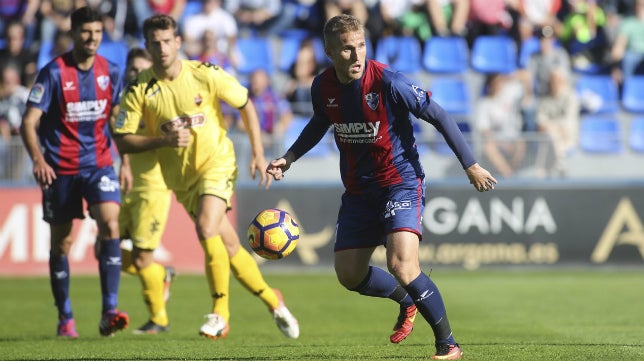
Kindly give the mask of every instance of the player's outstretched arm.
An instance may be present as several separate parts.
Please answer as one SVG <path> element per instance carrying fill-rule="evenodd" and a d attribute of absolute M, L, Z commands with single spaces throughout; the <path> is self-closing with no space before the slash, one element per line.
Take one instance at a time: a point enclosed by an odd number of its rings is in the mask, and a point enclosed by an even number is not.
<path fill-rule="evenodd" d="M 136 153 L 163 147 L 174 147 L 185 148 L 190 144 L 192 137 L 189 129 L 180 128 L 169 131 L 163 136 L 150 136 L 127 133 L 123 134 L 115 134 L 114 139 L 118 149 L 121 154 L 132 153 Z"/>
<path fill-rule="evenodd" d="M 284 178 L 285 172 L 289 169 L 295 158 L 294 154 L 290 151 L 287 151 L 285 155 L 279 158 L 272 160 L 269 164 L 266 170 L 266 173 L 272 176 L 276 180 L 278 181 Z"/>
<path fill-rule="evenodd" d="M 489 191 L 494 189 L 497 181 L 487 170 L 481 167 L 477 162 L 466 169 L 466 173 L 468 177 L 470 182 L 474 187 L 474 188 L 480 192 Z"/>

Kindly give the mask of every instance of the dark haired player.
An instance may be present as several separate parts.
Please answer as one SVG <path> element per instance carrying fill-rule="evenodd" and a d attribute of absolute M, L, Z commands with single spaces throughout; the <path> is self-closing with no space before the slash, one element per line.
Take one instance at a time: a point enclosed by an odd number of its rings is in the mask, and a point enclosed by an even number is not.
<path fill-rule="evenodd" d="M 51 286 L 59 317 L 57 336 L 77 338 L 70 298 L 70 270 L 68 256 L 73 241 L 71 235 L 73 219 L 84 219 L 83 199 L 87 202 L 90 216 L 96 220 L 98 229 L 96 255 L 98 260 L 102 299 L 102 314 L 99 325 L 99 333 L 105 337 L 127 327 L 129 320 L 127 313 L 116 310 L 120 279 L 121 261 L 118 219 L 120 204 L 119 182 L 114 171 L 108 122 L 113 113 L 118 113 L 121 88 L 120 68 L 97 54 L 103 36 L 103 25 L 101 15 L 86 6 L 74 11 L 71 16 L 72 50 L 55 58 L 40 71 L 28 98 L 28 107 L 23 117 L 21 132 L 23 141 L 33 161 L 33 175 L 42 189 L 44 220 L 50 224 L 51 244 L 49 265 Z"/>

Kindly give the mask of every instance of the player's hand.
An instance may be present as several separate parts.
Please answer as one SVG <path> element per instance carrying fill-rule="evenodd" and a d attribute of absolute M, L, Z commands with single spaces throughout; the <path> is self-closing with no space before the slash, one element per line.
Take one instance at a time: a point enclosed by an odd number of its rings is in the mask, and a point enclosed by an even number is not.
<path fill-rule="evenodd" d="M 167 133 L 167 139 L 170 147 L 181 147 L 183 148 L 188 147 L 191 141 L 192 137 L 190 130 L 185 128 L 180 128 L 178 129 L 174 129 Z"/>
<path fill-rule="evenodd" d="M 293 161 L 293 157 L 292 153 L 288 152 L 282 157 L 271 161 L 266 169 L 266 173 L 272 176 L 276 180 L 278 181 L 284 178 L 285 173 L 290 167 Z"/>
<path fill-rule="evenodd" d="M 465 170 L 470 182 L 474 187 L 477 191 L 481 192 L 493 190 L 498 181 L 487 170 L 482 167 L 477 163 L 476 163 Z"/>
<path fill-rule="evenodd" d="M 53 182 L 56 178 L 56 175 L 52 167 L 47 164 L 43 158 L 34 161 L 33 169 L 32 172 L 36 181 L 42 189 L 48 189 Z"/>
<path fill-rule="evenodd" d="M 121 189 L 125 195 L 129 194 L 132 188 L 133 182 L 133 177 L 129 163 L 130 162 L 125 160 L 128 159 L 127 155 L 123 155 L 119 175 L 119 181 Z"/>
<path fill-rule="evenodd" d="M 265 189 L 268 189 L 272 183 L 272 179 L 264 172 L 261 171 L 267 168 L 267 162 L 264 156 L 260 154 L 259 156 L 253 156 L 251 160 L 250 166 L 250 170 L 251 178 L 255 179 L 257 171 L 259 173 L 260 181 L 258 187 L 264 185 Z"/>

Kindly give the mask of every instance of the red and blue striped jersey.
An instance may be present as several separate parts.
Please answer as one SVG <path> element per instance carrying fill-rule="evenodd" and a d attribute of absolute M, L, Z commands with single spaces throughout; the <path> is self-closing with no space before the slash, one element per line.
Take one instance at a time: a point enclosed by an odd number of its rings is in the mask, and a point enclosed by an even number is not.
<path fill-rule="evenodd" d="M 100 168 L 113 165 L 113 160 L 110 149 L 112 143 L 109 128 L 109 120 L 112 107 L 119 104 L 122 87 L 120 71 L 116 64 L 110 62 L 101 56 L 96 54 L 93 65 L 88 71 L 77 69 L 70 51 L 56 58 L 42 68 L 29 95 L 28 105 L 38 108 L 43 111 L 38 130 L 39 138 L 47 162 L 59 174 L 74 175 L 85 169 Z"/>
<path fill-rule="evenodd" d="M 406 182 L 415 187 L 419 178 L 424 180 L 425 174 L 420 162 L 413 132 L 412 115 L 434 125 L 454 151 L 465 169 L 476 162 L 470 149 L 456 123 L 441 107 L 431 100 L 431 92 L 426 91 L 400 73 L 394 72 L 385 65 L 368 59 L 362 78 L 344 85 L 339 82 L 332 67 L 327 69 L 315 78 L 312 89 L 314 115 L 290 149 L 297 159 L 319 142 L 329 127 L 333 128 L 335 140 L 340 152 L 340 173 L 347 193 L 363 193 Z"/>

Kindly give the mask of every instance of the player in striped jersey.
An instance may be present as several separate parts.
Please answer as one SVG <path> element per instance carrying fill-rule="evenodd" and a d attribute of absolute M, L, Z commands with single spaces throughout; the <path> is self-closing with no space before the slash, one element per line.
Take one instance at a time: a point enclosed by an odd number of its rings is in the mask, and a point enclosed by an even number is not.
<path fill-rule="evenodd" d="M 335 247 L 335 268 L 338 279 L 345 288 L 367 296 L 389 298 L 400 304 L 400 314 L 390 341 L 396 343 L 402 341 L 411 331 L 417 310 L 429 324 L 434 332 L 436 352 L 431 358 L 446 360 L 461 359 L 462 352 L 452 333 L 442 298 L 436 285 L 420 268 L 418 251 L 422 232 L 422 216 L 425 199 L 425 176 L 414 139 L 411 114 L 432 124 L 443 135 L 461 163 L 472 185 L 479 191 L 493 190 L 496 181 L 488 171 L 479 166 L 457 125 L 431 97 L 431 93 L 399 73 L 394 72 L 385 65 L 366 58 L 366 45 L 364 28 L 358 19 L 349 15 L 340 15 L 329 19 L 324 28 L 325 50 L 333 65 L 315 78 L 312 89 L 314 115 L 295 142 L 283 157 L 273 160 L 266 171 L 279 181 L 292 164 L 318 143 L 330 127 L 334 129 L 335 140 L 340 152 L 340 172 L 345 189 L 337 222 Z M 388 272 L 369 264 L 373 251 L 380 245 L 386 245 Z"/>
<path fill-rule="evenodd" d="M 88 7 L 75 10 L 71 17 L 73 49 L 55 58 L 40 71 L 28 98 L 28 107 L 23 117 L 21 132 L 24 144 L 33 161 L 33 175 L 42 189 L 44 220 L 50 224 L 51 246 L 49 265 L 51 286 L 59 317 L 57 334 L 64 337 L 77 337 L 69 293 L 69 281 L 70 273 L 68 255 L 73 241 L 71 236 L 73 219 L 84 219 L 83 200 L 87 202 L 90 216 L 96 220 L 98 229 L 96 255 L 98 260 L 102 297 L 102 315 L 99 324 L 100 335 L 108 336 L 128 326 L 129 319 L 127 313 L 117 310 L 121 260 L 118 220 L 120 201 L 119 183 L 114 171 L 108 122 L 112 113 L 118 113 L 121 88 L 120 69 L 96 53 L 102 40 L 103 30 L 101 15 Z"/>

